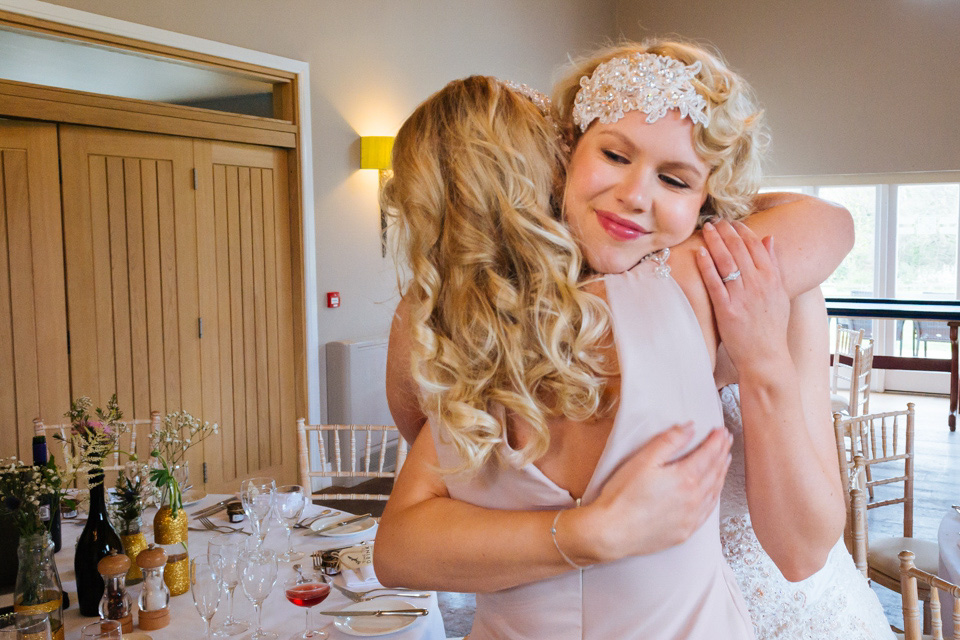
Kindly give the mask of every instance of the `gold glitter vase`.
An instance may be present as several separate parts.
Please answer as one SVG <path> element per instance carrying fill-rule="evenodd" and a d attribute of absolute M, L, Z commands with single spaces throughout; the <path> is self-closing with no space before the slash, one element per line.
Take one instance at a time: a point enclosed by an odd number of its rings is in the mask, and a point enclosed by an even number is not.
<path fill-rule="evenodd" d="M 130 585 L 139 583 L 143 579 L 141 570 L 136 564 L 136 558 L 139 553 L 147 548 L 147 543 L 144 534 L 138 530 L 136 533 L 126 534 L 120 534 L 120 536 L 125 554 L 131 559 L 132 565 L 126 577 L 126 584 Z"/>
<path fill-rule="evenodd" d="M 189 560 L 187 552 L 187 514 L 184 509 L 179 509 L 176 518 L 172 517 L 170 506 L 162 506 L 154 517 L 154 530 L 155 542 L 166 547 L 167 561 L 164 571 L 164 581 L 173 596 L 181 595 L 189 590 Z"/>

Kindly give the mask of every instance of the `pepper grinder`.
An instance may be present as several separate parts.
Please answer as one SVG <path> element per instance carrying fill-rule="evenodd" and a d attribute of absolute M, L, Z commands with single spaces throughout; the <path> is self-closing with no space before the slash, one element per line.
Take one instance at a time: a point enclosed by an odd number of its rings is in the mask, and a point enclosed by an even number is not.
<path fill-rule="evenodd" d="M 164 569 L 167 560 L 166 551 L 152 543 L 147 548 L 138 554 L 136 561 L 143 574 L 143 585 L 138 600 L 138 627 L 145 631 L 157 630 L 166 627 L 170 621 L 169 608 L 170 592 L 164 581 Z"/>
<path fill-rule="evenodd" d="M 130 559 L 125 554 L 118 554 L 114 548 L 110 554 L 102 558 L 97 565 L 97 569 L 103 578 L 105 586 L 105 592 L 99 604 L 99 611 L 101 618 L 120 622 L 122 632 L 129 633 L 133 631 L 132 602 L 126 590 L 126 577 L 131 565 Z"/>

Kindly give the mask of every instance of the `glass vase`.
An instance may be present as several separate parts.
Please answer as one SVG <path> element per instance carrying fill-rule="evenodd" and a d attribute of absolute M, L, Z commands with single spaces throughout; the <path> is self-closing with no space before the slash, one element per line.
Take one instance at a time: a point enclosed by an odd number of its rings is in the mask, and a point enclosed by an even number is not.
<path fill-rule="evenodd" d="M 142 573 L 136 562 L 136 558 L 139 553 L 147 548 L 147 543 L 144 535 L 141 530 L 142 519 L 139 515 L 136 519 L 122 522 L 119 528 L 119 535 L 125 552 L 131 562 L 131 567 L 126 576 L 126 585 L 134 585 L 140 583 L 143 578 Z"/>
<path fill-rule="evenodd" d="M 63 594 L 61 582 L 54 559 L 54 544 L 49 533 L 45 531 L 40 533 L 29 534 L 21 536 L 17 550 L 19 566 L 16 579 L 14 603 L 14 610 L 19 613 L 34 614 L 46 614 L 50 621 L 52 640 L 63 640 L 64 635 L 62 601 Z"/>
<path fill-rule="evenodd" d="M 154 518 L 154 537 L 157 544 L 163 546 L 167 556 L 167 561 L 164 572 L 164 581 L 173 596 L 181 595 L 189 590 L 189 560 L 187 551 L 188 525 L 186 512 L 181 505 L 174 518 L 170 505 L 171 497 L 180 495 L 180 486 L 174 482 L 172 486 L 168 485 L 163 488 L 162 506 L 157 512 Z"/>
<path fill-rule="evenodd" d="M 99 616 L 99 603 L 104 591 L 104 582 L 96 567 L 99 561 L 115 549 L 119 554 L 124 552 L 121 540 L 109 521 L 106 506 L 102 471 L 90 475 L 90 498 L 87 522 L 78 540 L 75 553 L 74 564 L 80 613 L 84 616 L 93 617 Z"/>

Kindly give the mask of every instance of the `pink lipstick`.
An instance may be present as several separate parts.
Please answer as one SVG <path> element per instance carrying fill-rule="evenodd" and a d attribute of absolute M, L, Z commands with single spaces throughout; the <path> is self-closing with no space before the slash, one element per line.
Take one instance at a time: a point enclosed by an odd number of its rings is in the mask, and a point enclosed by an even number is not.
<path fill-rule="evenodd" d="M 614 238 L 621 241 L 628 241 L 649 233 L 645 228 L 633 222 L 611 212 L 600 210 L 596 210 L 596 214 L 599 222 L 606 232 Z"/>

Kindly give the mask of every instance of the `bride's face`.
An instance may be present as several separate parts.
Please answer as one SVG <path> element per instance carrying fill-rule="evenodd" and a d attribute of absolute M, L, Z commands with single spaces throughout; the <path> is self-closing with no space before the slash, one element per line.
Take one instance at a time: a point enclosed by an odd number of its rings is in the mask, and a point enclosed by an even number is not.
<path fill-rule="evenodd" d="M 706 182 L 711 168 L 696 153 L 693 143 L 693 122 L 673 110 L 650 125 L 642 111 L 632 111 L 613 124 L 594 122 L 579 140 L 569 163 L 565 199 L 565 213 L 568 224 L 581 247 L 586 261 L 595 272 L 616 273 L 630 269 L 649 253 L 678 244 L 693 234 L 700 210 L 706 200 Z"/>

